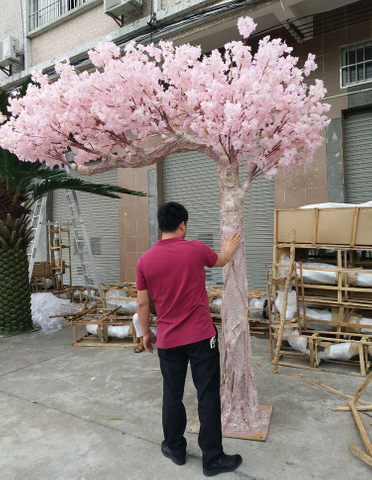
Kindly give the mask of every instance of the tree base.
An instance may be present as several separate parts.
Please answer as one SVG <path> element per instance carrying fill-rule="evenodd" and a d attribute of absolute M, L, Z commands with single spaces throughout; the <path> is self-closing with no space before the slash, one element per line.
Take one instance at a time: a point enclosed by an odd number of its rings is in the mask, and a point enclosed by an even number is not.
<path fill-rule="evenodd" d="M 228 438 L 234 438 L 247 440 L 262 441 L 266 441 L 268 433 L 271 416 L 273 408 L 272 405 L 259 405 L 259 408 L 263 415 L 263 418 L 265 418 L 265 425 L 261 429 L 254 431 L 223 431 L 223 437 Z M 199 417 L 200 416 L 196 415 L 189 428 L 187 431 L 188 433 L 197 434 L 199 433 L 200 427 Z"/>
<path fill-rule="evenodd" d="M 0 338 L 4 338 L 14 336 L 25 334 L 33 332 L 40 330 L 40 327 L 33 327 L 29 329 L 24 331 L 9 332 L 5 332 L 0 330 Z"/>

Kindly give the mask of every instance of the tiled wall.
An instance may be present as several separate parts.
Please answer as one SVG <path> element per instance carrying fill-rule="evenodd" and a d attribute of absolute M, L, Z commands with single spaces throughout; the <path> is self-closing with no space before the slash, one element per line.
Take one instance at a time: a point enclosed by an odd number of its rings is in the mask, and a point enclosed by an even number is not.
<path fill-rule="evenodd" d="M 16 37 L 19 41 L 20 46 L 21 50 L 23 46 L 23 39 L 22 26 L 20 6 L 20 2 L 17 0 L 0 0 L 0 40 L 8 36 Z M 8 78 L 4 72 L 0 71 L 0 81 L 6 80 Z M 20 70 L 17 66 L 14 70 L 15 73 Z"/>
<path fill-rule="evenodd" d="M 142 254 L 149 249 L 149 217 L 148 198 L 128 195 L 123 195 L 119 202 L 119 223 L 120 245 L 120 280 L 134 282 L 136 265 L 139 258 Z M 147 167 L 138 169 L 119 169 L 118 180 L 120 186 L 148 193 L 148 170 L 155 167 Z"/>
<path fill-rule="evenodd" d="M 341 118 L 343 110 L 348 109 L 348 102 L 347 89 L 340 89 L 339 66 L 339 47 L 372 38 L 372 22 L 368 21 L 354 26 L 316 37 L 311 40 L 296 45 L 293 54 L 299 57 L 301 62 L 305 61 L 309 52 L 315 54 L 318 68 L 308 79 L 313 80 L 317 78 L 323 79 L 328 92 L 326 96 L 344 95 L 327 101 L 331 104 L 331 109 L 328 114 L 331 119 Z M 276 208 L 282 208 L 297 207 L 304 204 L 326 202 L 328 198 L 327 185 L 327 167 L 326 148 L 324 144 L 317 152 L 314 162 L 310 165 L 305 167 L 296 167 L 278 174 L 275 179 L 275 186 Z"/>
<path fill-rule="evenodd" d="M 36 65 L 56 56 L 60 55 L 98 37 L 106 35 L 119 28 L 113 19 L 104 13 L 104 8 L 103 3 L 98 6 L 69 19 L 53 28 L 37 36 L 31 40 L 31 65 Z M 151 8 L 151 0 L 143 0 L 143 16 L 149 15 Z M 134 12 L 126 16 L 126 22 L 130 23 L 139 18 L 138 13 Z"/>

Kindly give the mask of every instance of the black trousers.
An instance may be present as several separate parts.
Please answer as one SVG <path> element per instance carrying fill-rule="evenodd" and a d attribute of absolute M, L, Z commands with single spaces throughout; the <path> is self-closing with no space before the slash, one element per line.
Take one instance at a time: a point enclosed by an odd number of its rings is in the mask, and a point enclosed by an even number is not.
<path fill-rule="evenodd" d="M 190 360 L 193 381 L 197 391 L 199 416 L 200 420 L 199 446 L 203 452 L 203 465 L 206 469 L 217 460 L 223 452 L 222 445 L 220 388 L 220 359 L 217 338 L 213 349 L 209 339 L 191 344 L 169 349 L 157 349 L 163 378 L 163 400 L 162 417 L 165 442 L 174 455 L 178 458 L 185 456 L 187 443 L 184 435 L 187 421 L 185 408 L 183 402 L 184 388 L 188 364 Z"/>

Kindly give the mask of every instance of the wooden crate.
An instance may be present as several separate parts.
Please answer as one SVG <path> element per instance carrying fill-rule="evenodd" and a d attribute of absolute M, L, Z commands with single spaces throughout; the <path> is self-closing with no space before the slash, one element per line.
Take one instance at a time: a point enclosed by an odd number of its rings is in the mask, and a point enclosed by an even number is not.
<path fill-rule="evenodd" d="M 72 341 L 72 346 L 100 347 L 134 347 L 139 343 L 135 333 L 132 320 L 133 312 L 119 312 L 120 307 L 113 309 L 109 309 L 94 307 L 89 309 L 78 318 L 72 321 L 73 343 Z M 126 326 L 128 325 L 131 327 L 130 332 L 130 338 L 119 339 L 119 338 L 108 336 L 108 326 Z M 78 339 L 77 335 L 77 329 L 78 325 L 93 325 L 91 324 L 98 325 L 98 335 L 93 335 L 87 334 Z"/>
<path fill-rule="evenodd" d="M 372 272 L 372 236 L 366 236 L 366 232 L 372 231 L 372 223 L 368 223 L 372 213 L 372 209 L 362 209 L 289 210 L 276 211 L 274 225 L 274 244 L 272 278 L 267 274 L 268 292 L 269 298 L 276 298 L 278 290 L 283 288 L 285 278 L 280 277 L 280 268 L 289 268 L 282 261 L 284 255 L 288 255 L 291 245 L 294 250 L 297 266 L 291 279 L 292 288 L 296 288 L 298 307 L 297 322 L 294 326 L 298 327 L 299 335 L 290 335 L 309 339 L 310 358 L 294 350 L 281 348 L 279 365 L 290 366 L 281 360 L 286 357 L 293 359 L 307 359 L 310 365 L 305 368 L 318 369 L 320 362 L 317 358 L 318 347 L 325 342 L 333 344 L 342 343 L 347 341 L 358 345 L 358 361 L 351 360 L 347 362 L 333 361 L 340 364 L 358 365 L 361 375 L 366 375 L 371 365 L 368 352 L 371 352 L 372 335 L 362 334 L 361 329 L 369 326 L 351 323 L 352 316 L 359 312 L 372 312 L 372 288 L 356 286 L 354 275 L 364 273 L 359 267 L 369 268 Z M 332 321 L 326 323 L 333 326 L 334 332 L 311 331 L 307 330 L 306 305 L 312 307 L 325 307 L 332 310 Z M 325 271 L 335 273 L 336 285 L 305 283 L 303 276 L 305 270 Z M 272 361 L 274 347 L 278 338 L 279 314 L 270 303 L 270 347 Z M 323 261 L 325 249 L 334 251 L 333 268 L 329 269 L 301 265 L 301 255 L 307 259 L 311 258 L 318 263 L 330 263 L 330 259 Z M 369 256 L 368 261 L 358 258 L 357 250 L 365 252 L 365 257 Z M 324 320 L 308 319 L 313 323 L 325 323 Z M 292 242 L 289 241 L 290 236 L 289 227 L 293 231 Z M 299 317 L 301 303 L 304 315 Z M 322 252 L 318 260 L 315 256 Z M 322 360 L 323 363 L 331 360 Z M 285 324 L 282 329 L 289 325 Z"/>

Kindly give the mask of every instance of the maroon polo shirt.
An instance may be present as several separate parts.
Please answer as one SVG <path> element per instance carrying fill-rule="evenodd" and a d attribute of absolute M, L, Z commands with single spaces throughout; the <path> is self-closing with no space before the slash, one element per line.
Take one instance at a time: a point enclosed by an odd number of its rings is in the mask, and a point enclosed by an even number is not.
<path fill-rule="evenodd" d="M 136 274 L 137 290 L 148 290 L 157 312 L 157 348 L 172 348 L 197 342 L 215 336 L 215 331 L 210 312 L 208 298 L 205 286 L 205 267 L 213 268 L 217 261 L 218 254 L 200 241 L 187 241 L 182 238 L 176 237 L 157 241 L 153 248 L 142 255 L 138 261 Z"/>

